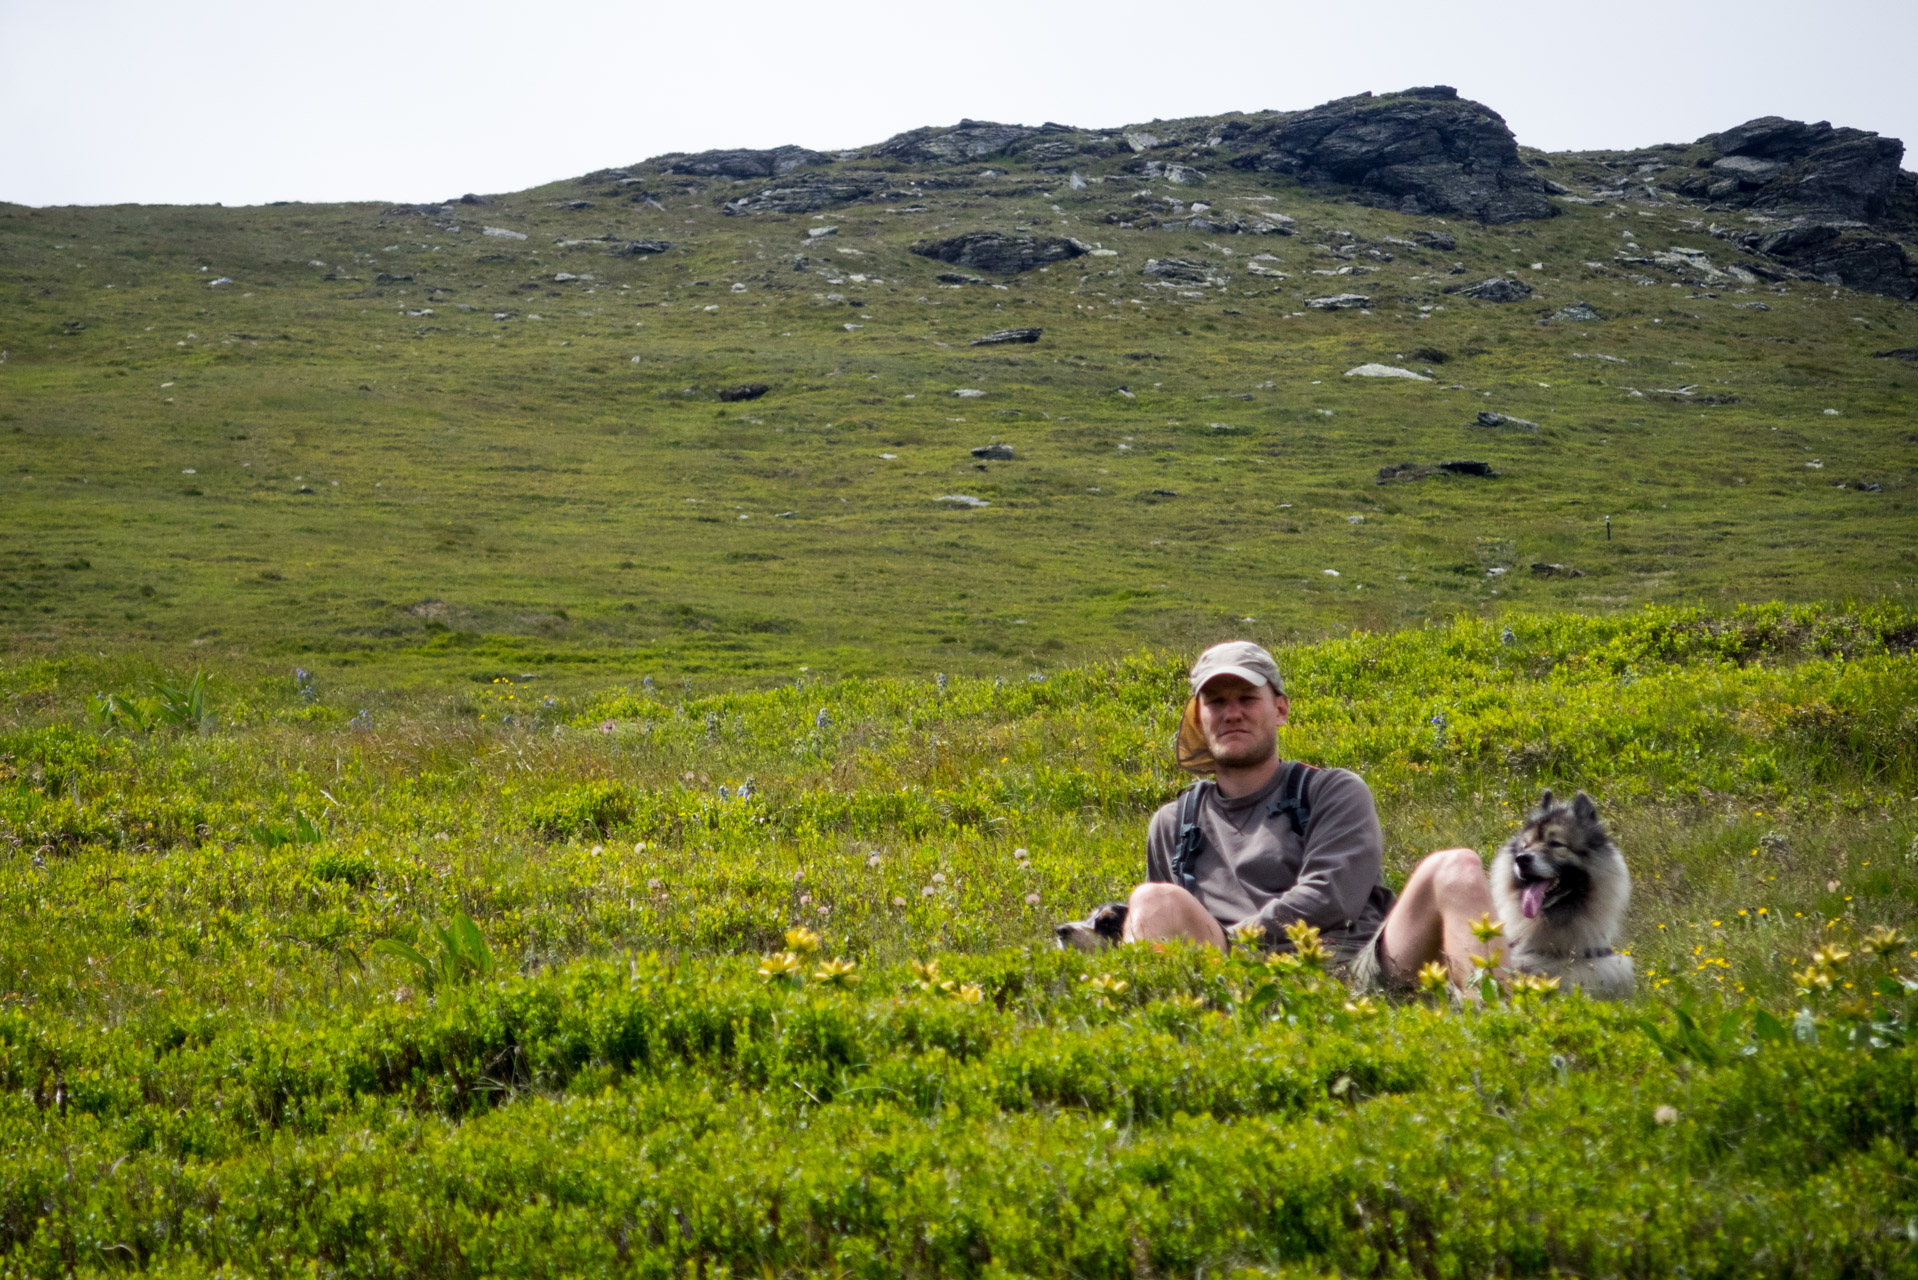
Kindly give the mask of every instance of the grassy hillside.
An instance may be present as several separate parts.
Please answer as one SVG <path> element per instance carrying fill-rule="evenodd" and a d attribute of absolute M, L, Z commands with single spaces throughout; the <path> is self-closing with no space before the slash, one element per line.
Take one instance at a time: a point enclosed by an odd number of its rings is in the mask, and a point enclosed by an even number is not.
<path fill-rule="evenodd" d="M 1196 188 L 1124 172 L 1136 159 L 1088 159 L 1070 173 L 1004 157 L 930 174 L 871 159 L 898 187 L 817 215 L 722 212 L 767 183 L 661 174 L 569 181 L 468 206 L 0 209 L 6 300 L 0 311 L 0 437 L 8 440 L 0 604 L 16 647 L 120 640 L 378 665 L 384 680 L 511 673 L 569 660 L 664 674 L 925 669 L 1001 672 L 1238 632 L 1275 639 L 1398 626 L 1508 606 L 1606 612 L 1650 602 L 1910 597 L 1915 572 L 1910 364 L 1871 355 L 1918 342 L 1910 305 L 1805 281 L 1706 285 L 1673 247 L 1727 257 L 1702 211 L 1672 196 L 1565 203 L 1560 217 L 1495 227 L 1377 211 L 1285 178 L 1218 167 Z M 1008 278 L 970 272 L 907 251 L 921 239 L 976 229 L 1072 236 L 1100 251 Z M 1291 216 L 1297 235 L 1213 234 L 1166 226 L 1175 201 Z M 1640 157 L 1559 157 L 1551 172 L 1589 193 Z M 1485 460 L 1498 475 L 1378 482 L 1381 466 Z M 1479 302 L 1444 289 L 1504 271 L 1535 288 L 1522 303 Z M 973 338 L 1011 325 L 1044 329 L 1037 345 L 970 347 Z M 1141 273 L 1167 257 L 1202 265 L 1222 286 Z M 1431 373 L 1431 382 L 1343 376 L 1368 361 Z M 1373 298 L 1368 310 L 1315 311 L 1306 301 L 1350 290 Z M 1480 410 L 1537 422 L 1537 434 L 1474 427 Z M 746 381 L 770 385 L 763 399 L 725 404 L 715 393 Z M 608 253 L 640 238 L 671 243 L 657 255 Z M 969 450 L 999 440 L 1015 459 L 980 463 Z M 1583 576 L 1534 577 L 1533 563 L 1567 565 Z M 1456 238 L 1450 251 L 1411 243 L 1434 232 Z M 1558 316 L 1583 301 L 1602 321 Z"/>
<path fill-rule="evenodd" d="M 205 730 L 89 718 L 94 689 L 144 696 L 138 673 L 111 659 L 19 663 L 5 671 L 0 825 L 17 840 L 0 867 L 0 1152 L 0 1254 L 22 1275 L 146 1268 L 166 1274 L 692 1274 L 1023 1275 L 1254 1274 L 1898 1275 L 1911 1266 L 1909 1158 L 1918 1106 L 1908 1035 L 1918 892 L 1913 614 L 1767 609 L 1724 616 L 1654 610 L 1627 620 L 1473 623 L 1282 650 L 1300 711 L 1285 750 L 1359 768 L 1382 803 L 1393 883 L 1430 847 L 1499 842 L 1541 785 L 1576 781 L 1598 793 L 1637 878 L 1627 938 L 1645 996 L 1619 1009 L 1567 997 L 1498 996 L 1479 1014 L 1427 997 L 1363 1000 L 1289 962 L 1147 951 L 1089 959 L 1052 950 L 1047 925 L 1124 889 L 1138 873 L 1143 817 L 1178 786 L 1166 762 L 1183 662 L 1176 654 L 1068 670 L 1045 680 L 852 680 L 704 697 L 626 686 L 567 701 L 505 683 L 365 714 L 326 683 L 212 681 Z M 479 941 L 434 938 L 466 915 Z M 430 972 L 383 941 L 420 947 Z"/>

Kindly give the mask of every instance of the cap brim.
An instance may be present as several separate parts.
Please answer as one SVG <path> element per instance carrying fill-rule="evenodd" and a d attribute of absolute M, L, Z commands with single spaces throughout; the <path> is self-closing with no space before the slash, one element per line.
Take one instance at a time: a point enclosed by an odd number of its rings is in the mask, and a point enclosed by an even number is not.
<path fill-rule="evenodd" d="M 1203 679 L 1192 685 L 1195 694 L 1221 676 L 1236 676 L 1257 687 L 1264 687 L 1271 683 L 1268 676 L 1245 666 L 1227 665 L 1205 673 Z"/>

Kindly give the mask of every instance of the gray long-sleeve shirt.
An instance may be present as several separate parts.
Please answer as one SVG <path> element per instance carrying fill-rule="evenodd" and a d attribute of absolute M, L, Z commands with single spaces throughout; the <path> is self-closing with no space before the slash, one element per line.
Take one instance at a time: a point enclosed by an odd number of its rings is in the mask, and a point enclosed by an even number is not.
<path fill-rule="evenodd" d="M 1286 770 L 1282 767 L 1265 787 L 1245 796 L 1227 797 L 1210 787 L 1196 817 L 1205 842 L 1192 868 L 1200 901 L 1227 931 L 1255 917 L 1266 926 L 1268 944 L 1281 944 L 1283 926 L 1299 921 L 1318 927 L 1327 946 L 1347 955 L 1364 946 L 1376 933 L 1395 898 L 1382 882 L 1383 835 L 1369 788 L 1357 775 L 1342 769 L 1322 769 L 1307 775 L 1306 796 L 1312 820 L 1302 842 L 1288 814 L 1271 814 Z M 1147 843 L 1147 879 L 1173 883 L 1172 860 L 1178 837 L 1178 801 L 1158 809 L 1150 824 Z"/>

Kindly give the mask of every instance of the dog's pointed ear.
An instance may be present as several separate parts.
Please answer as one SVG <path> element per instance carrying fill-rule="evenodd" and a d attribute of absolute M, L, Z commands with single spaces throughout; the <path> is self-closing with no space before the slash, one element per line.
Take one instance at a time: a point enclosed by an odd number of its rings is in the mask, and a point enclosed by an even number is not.
<path fill-rule="evenodd" d="M 1573 806 L 1573 810 L 1575 817 L 1584 822 L 1596 822 L 1598 817 L 1594 803 L 1586 793 L 1581 790 L 1576 794 Z"/>
<path fill-rule="evenodd" d="M 1554 802 L 1554 796 L 1552 790 L 1548 788 L 1543 790 L 1538 807 L 1541 811 L 1550 809 Z"/>

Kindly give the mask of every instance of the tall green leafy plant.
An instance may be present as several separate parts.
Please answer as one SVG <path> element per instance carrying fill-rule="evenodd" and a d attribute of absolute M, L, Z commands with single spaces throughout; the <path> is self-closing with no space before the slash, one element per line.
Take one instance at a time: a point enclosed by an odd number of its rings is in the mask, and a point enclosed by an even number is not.
<path fill-rule="evenodd" d="M 428 990 L 465 985 L 471 982 L 490 978 L 496 972 L 496 962 L 478 926 L 465 913 L 455 913 L 450 924 L 445 926 L 422 921 L 428 941 L 424 950 L 397 939 L 382 939 L 371 946 L 372 954 L 393 956 L 410 964 L 417 970 L 420 982 Z"/>

